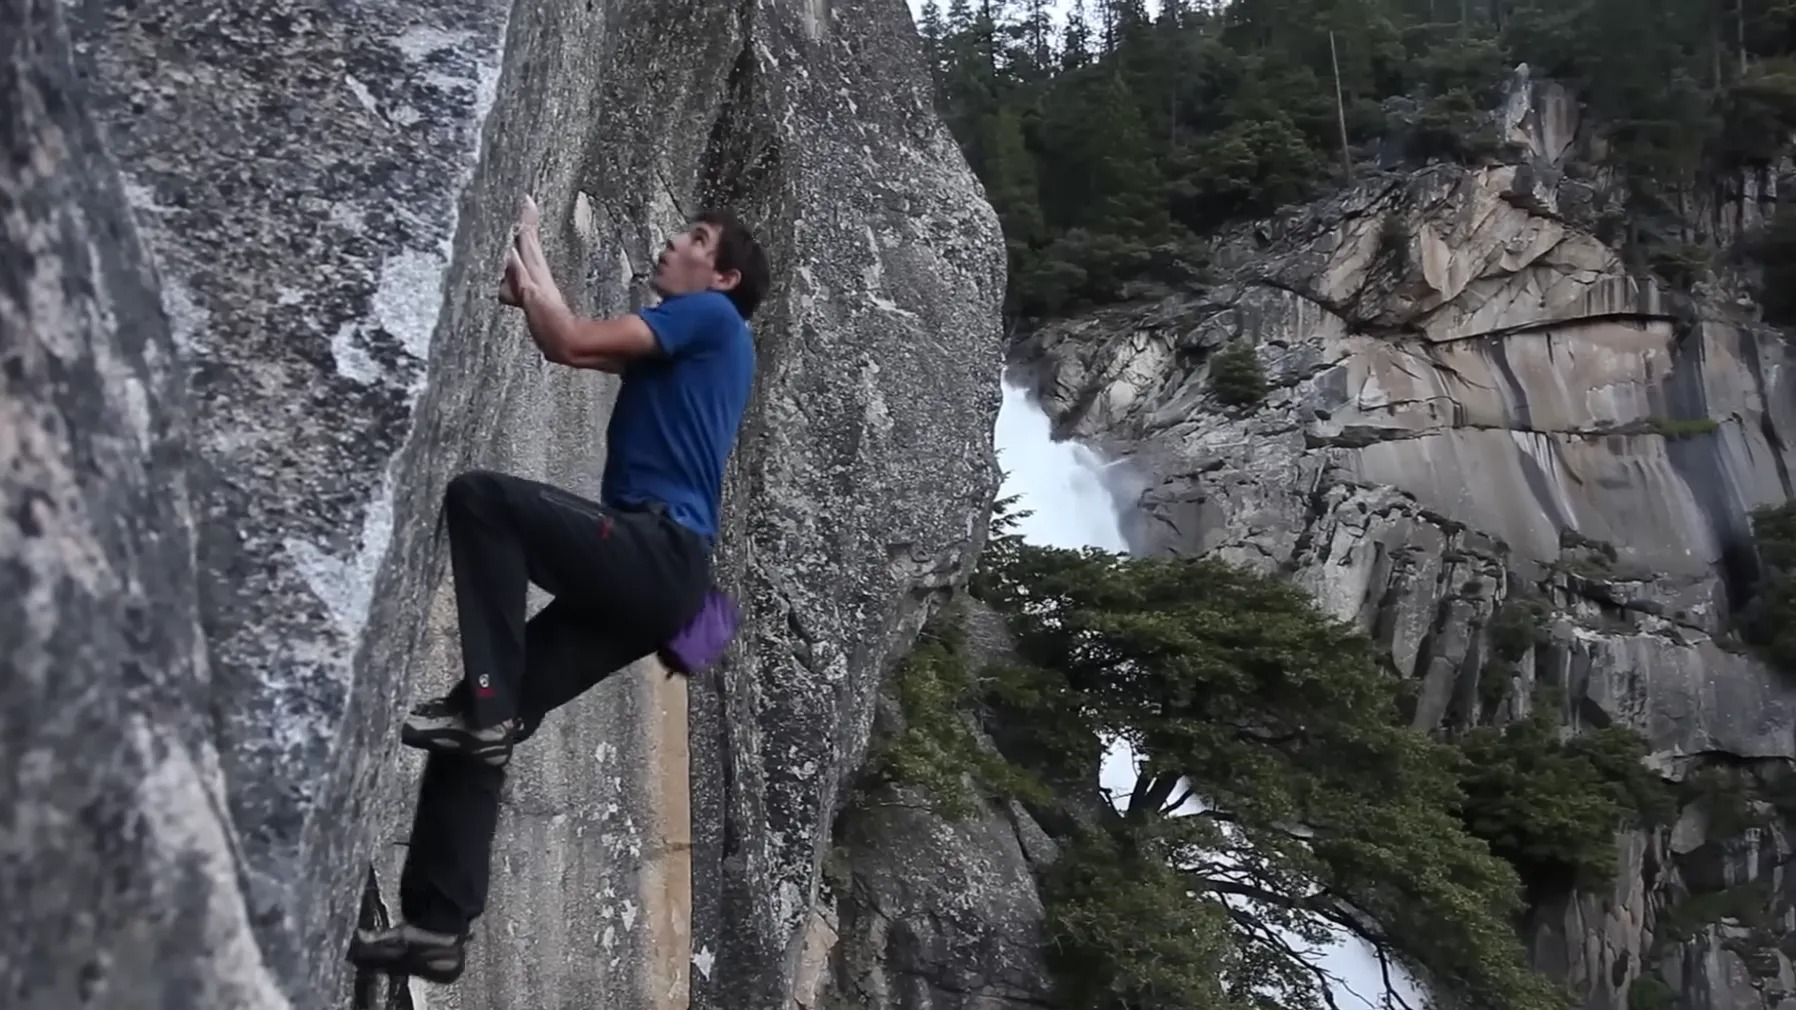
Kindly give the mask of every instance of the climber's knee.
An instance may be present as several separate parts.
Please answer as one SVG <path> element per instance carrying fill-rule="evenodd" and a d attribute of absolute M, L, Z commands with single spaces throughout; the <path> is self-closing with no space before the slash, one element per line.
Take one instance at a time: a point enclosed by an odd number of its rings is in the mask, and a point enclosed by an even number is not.
<path fill-rule="evenodd" d="M 445 491 L 444 505 L 449 511 L 474 512 L 503 498 L 504 475 L 488 470 L 475 469 L 463 472 L 451 479 Z"/>

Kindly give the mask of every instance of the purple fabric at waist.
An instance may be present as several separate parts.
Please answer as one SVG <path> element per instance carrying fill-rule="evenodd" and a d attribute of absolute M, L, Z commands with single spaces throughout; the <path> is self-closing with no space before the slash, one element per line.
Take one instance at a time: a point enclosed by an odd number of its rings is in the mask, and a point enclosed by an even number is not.
<path fill-rule="evenodd" d="M 742 620 L 740 609 L 730 597 L 718 590 L 708 590 L 703 604 L 696 616 L 661 648 L 661 655 L 677 672 L 692 674 L 704 670 L 720 659 L 733 640 Z"/>

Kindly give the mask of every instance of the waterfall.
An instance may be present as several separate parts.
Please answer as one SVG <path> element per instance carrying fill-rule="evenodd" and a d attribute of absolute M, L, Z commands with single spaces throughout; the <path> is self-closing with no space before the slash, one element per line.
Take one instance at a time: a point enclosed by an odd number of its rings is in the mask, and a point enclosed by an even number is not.
<path fill-rule="evenodd" d="M 1018 507 L 1030 513 L 1016 527 L 1025 540 L 1038 545 L 1076 549 L 1091 546 L 1119 552 L 1126 550 L 1116 502 L 1106 478 L 1108 467 L 1091 449 L 1072 441 L 1052 441 L 1050 420 L 1022 388 L 1005 380 L 1003 387 L 1003 399 L 995 431 L 1000 467 L 1006 471 L 1001 496 L 1019 495 Z"/>

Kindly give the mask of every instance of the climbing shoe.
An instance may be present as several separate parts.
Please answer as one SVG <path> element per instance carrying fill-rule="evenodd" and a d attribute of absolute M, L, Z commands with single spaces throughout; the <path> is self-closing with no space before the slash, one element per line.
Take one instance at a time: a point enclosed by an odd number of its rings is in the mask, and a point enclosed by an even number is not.
<path fill-rule="evenodd" d="M 517 729 L 517 719 L 504 720 L 494 726 L 476 729 L 467 723 L 461 707 L 451 696 L 422 702 L 409 713 L 402 727 L 401 738 L 404 744 L 421 749 L 464 755 L 501 768 L 508 763 Z"/>
<path fill-rule="evenodd" d="M 466 936 L 432 932 L 405 923 L 386 929 L 357 929 L 349 947 L 349 960 L 358 966 L 396 976 L 413 976 L 444 985 L 453 982 L 464 972 Z"/>

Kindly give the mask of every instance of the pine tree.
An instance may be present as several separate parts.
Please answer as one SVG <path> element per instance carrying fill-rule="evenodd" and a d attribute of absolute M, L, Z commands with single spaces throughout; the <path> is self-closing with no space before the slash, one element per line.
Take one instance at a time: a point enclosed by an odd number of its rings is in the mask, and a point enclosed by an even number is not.
<path fill-rule="evenodd" d="M 939 103 L 943 99 L 942 86 L 946 75 L 948 54 L 946 48 L 947 28 L 937 0 L 923 0 L 918 28 Z"/>
<path fill-rule="evenodd" d="M 1041 212 L 1034 157 L 1026 146 L 1019 115 L 1013 108 L 1001 107 L 987 120 L 983 148 L 987 152 L 985 182 L 987 196 L 1000 219 L 1008 248 L 1010 268 L 1013 273 L 1026 268 L 1031 249 L 1044 238 L 1044 225 Z"/>
<path fill-rule="evenodd" d="M 1023 9 L 1017 28 L 1021 44 L 1019 48 L 1022 61 L 1019 65 L 1019 77 L 1025 82 L 1034 84 L 1044 81 L 1053 73 L 1054 44 L 1053 4 L 1048 0 L 1022 0 Z"/>
<path fill-rule="evenodd" d="M 1089 197 L 1095 214 L 1085 224 L 1096 232 L 1149 242 L 1163 238 L 1166 222 L 1162 180 L 1137 101 L 1121 74 L 1106 74 L 1098 90 L 1094 121 L 1106 124 L 1105 131 L 1093 133 L 1089 154 L 1094 162 Z"/>
<path fill-rule="evenodd" d="M 1061 56 L 1063 73 L 1075 71 L 1089 64 L 1093 57 L 1091 32 L 1084 0 L 1074 0 L 1065 20 Z"/>
<path fill-rule="evenodd" d="M 1323 926 L 1354 932 L 1388 955 L 1426 969 L 1444 1003 L 1470 1010 L 1566 1010 L 1566 994 L 1528 966 L 1511 922 L 1522 906 L 1517 867 L 1492 853 L 1492 846 L 1534 866 L 1568 867 L 1602 889 L 1614 872 L 1614 830 L 1624 822 L 1662 823 L 1672 811 L 1666 785 L 1643 766 L 1644 740 L 1617 727 L 1567 744 L 1534 728 L 1477 735 L 1465 751 L 1411 729 L 1401 717 L 1399 679 L 1381 666 L 1370 641 L 1346 624 L 1320 615 L 1303 592 L 1283 581 L 1203 559 L 1146 559 L 1033 547 L 1002 533 L 975 581 L 974 592 L 1008 618 L 1019 661 L 983 671 L 992 721 L 1007 726 L 1005 754 L 1036 782 L 1084 781 L 1102 738 L 1125 739 L 1144 760 L 1120 812 L 1077 818 L 1042 888 L 1063 1003 L 1074 1006 L 1324 1009 L 1332 1004 L 1296 951 L 1275 938 L 1284 929 L 1320 941 Z M 1195 793 L 1203 809 L 1173 816 Z"/>
<path fill-rule="evenodd" d="M 931 48 L 932 54 L 938 53 L 947 35 L 947 29 L 938 0 L 925 0 L 921 7 L 918 25 L 920 35 Z"/>
<path fill-rule="evenodd" d="M 973 21 L 973 11 L 971 0 L 950 0 L 946 20 L 947 36 L 960 36 L 971 29 Z"/>
<path fill-rule="evenodd" d="M 1005 84 L 998 56 L 996 17 L 1003 8 L 987 0 L 974 8 L 969 0 L 951 0 L 948 19 L 949 34 L 945 43 L 947 62 L 942 88 L 946 118 L 955 136 L 960 139 L 971 167 L 983 178 L 987 167 L 984 124 L 997 110 Z"/>

